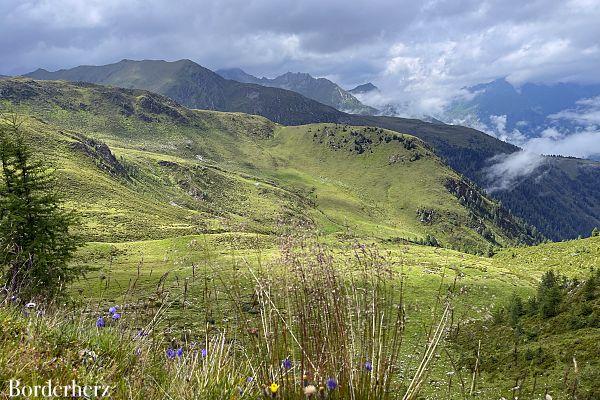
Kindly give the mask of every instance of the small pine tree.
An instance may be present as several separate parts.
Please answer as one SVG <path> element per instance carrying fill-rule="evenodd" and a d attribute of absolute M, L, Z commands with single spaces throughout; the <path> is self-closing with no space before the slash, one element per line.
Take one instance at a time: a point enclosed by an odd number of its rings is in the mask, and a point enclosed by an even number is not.
<path fill-rule="evenodd" d="M 489 243 L 486 254 L 489 259 L 495 255 L 495 250 L 493 245 Z"/>
<path fill-rule="evenodd" d="M 508 308 L 509 321 L 512 327 L 515 328 L 519 325 L 520 318 L 525 314 L 525 308 L 522 300 L 520 296 L 516 294 L 514 294 L 511 299 L 509 303 Z"/>
<path fill-rule="evenodd" d="M 0 119 L 0 264 L 4 293 L 12 296 L 16 296 L 24 301 L 37 297 L 52 298 L 64 289 L 65 285 L 80 275 L 83 271 L 67 265 L 79 243 L 79 239 L 71 234 L 69 228 L 74 222 L 74 217 L 60 208 L 60 200 L 54 189 L 55 182 L 53 176 L 43 164 L 34 160 L 21 132 L 19 119 L 15 114 Z"/>
<path fill-rule="evenodd" d="M 562 290 L 560 286 L 560 276 L 558 276 L 552 271 L 548 271 L 543 276 L 538 288 L 538 294 L 539 310 L 543 318 L 549 318 L 558 314 L 558 309 L 562 299 Z"/>

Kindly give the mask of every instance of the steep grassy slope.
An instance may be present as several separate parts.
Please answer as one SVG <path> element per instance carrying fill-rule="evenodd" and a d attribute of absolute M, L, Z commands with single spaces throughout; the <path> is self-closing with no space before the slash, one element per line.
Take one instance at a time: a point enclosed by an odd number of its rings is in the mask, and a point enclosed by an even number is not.
<path fill-rule="evenodd" d="M 2 98 L 19 104 L 19 111 L 30 116 L 27 127 L 42 154 L 54 162 L 63 175 L 68 201 L 90 217 L 84 220 L 84 230 L 90 239 L 103 240 L 107 238 L 134 239 L 165 237 L 198 232 L 245 231 L 269 234 L 280 232 L 282 228 L 304 224 L 328 234 L 351 235 L 389 240 L 439 241 L 444 246 L 483 251 L 489 246 L 534 241 L 535 235 L 443 164 L 424 143 L 413 137 L 379 129 L 325 124 L 295 127 L 282 127 L 260 117 L 188 110 L 161 96 L 138 90 L 115 89 L 87 84 L 72 84 L 18 79 L 1 82 Z"/>

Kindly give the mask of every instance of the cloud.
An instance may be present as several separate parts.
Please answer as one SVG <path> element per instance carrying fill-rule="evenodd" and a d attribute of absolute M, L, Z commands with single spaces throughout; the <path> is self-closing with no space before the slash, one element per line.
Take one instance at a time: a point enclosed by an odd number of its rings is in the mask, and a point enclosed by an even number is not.
<path fill-rule="evenodd" d="M 575 109 L 563 110 L 557 113 L 550 115 L 549 118 L 557 120 L 561 119 L 570 121 L 585 126 L 600 125 L 600 96 L 591 98 L 581 99 L 575 103 L 579 106 Z"/>
<path fill-rule="evenodd" d="M 19 74 L 41 67 L 49 69 L 114 62 L 124 58 L 180 59 L 189 58 L 211 68 L 240 66 L 255 74 L 271 76 L 291 70 L 308 72 L 318 76 L 334 76 L 347 88 L 371 80 L 383 90 L 381 96 L 395 101 L 405 113 L 433 114 L 463 87 L 504 76 L 511 82 L 599 81 L 600 48 L 597 39 L 600 35 L 600 8 L 597 1 L 572 0 L 558 1 L 535 0 L 526 2 L 514 0 L 428 0 L 421 2 L 406 0 L 358 0 L 349 5 L 347 1 L 237 0 L 181 0 L 175 8 L 171 1 L 111 0 L 6 0 L 0 3 L 0 52 L 7 56 L 0 58 L 0 73 Z"/>
<path fill-rule="evenodd" d="M 586 130 L 573 133 L 569 135 L 564 135 L 550 128 L 544 131 L 543 136 L 530 139 L 523 146 L 527 151 L 539 154 L 556 155 L 568 155 L 583 158 L 597 158 L 600 154 L 600 131 L 594 131 Z"/>
<path fill-rule="evenodd" d="M 489 160 L 490 165 L 483 170 L 488 182 L 486 189 L 489 193 L 505 190 L 510 190 L 520 182 L 535 172 L 544 162 L 544 157 L 536 153 L 528 151 L 520 151 L 510 154 L 504 154 L 498 155 Z"/>

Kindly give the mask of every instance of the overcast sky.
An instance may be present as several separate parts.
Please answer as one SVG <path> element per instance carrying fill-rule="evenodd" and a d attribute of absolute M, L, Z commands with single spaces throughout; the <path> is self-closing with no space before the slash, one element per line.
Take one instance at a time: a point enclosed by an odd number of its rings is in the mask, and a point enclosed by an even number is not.
<path fill-rule="evenodd" d="M 346 87 L 372 80 L 391 94 L 420 96 L 428 107 L 433 107 L 449 93 L 463 86 L 507 76 L 511 82 L 600 81 L 600 0 L 544 1 L 500 0 L 409 1 L 391 0 L 210 0 L 200 1 L 146 0 L 142 1 L 94 0 L 65 0 L 43 1 L 1 0 L 0 5 L 0 73 L 10 75 L 28 72 L 39 67 L 51 70 L 85 64 L 106 64 L 125 58 L 174 60 L 188 58 L 212 69 L 239 66 L 254 74 L 272 76 L 289 71 L 300 71 L 331 78 Z"/>

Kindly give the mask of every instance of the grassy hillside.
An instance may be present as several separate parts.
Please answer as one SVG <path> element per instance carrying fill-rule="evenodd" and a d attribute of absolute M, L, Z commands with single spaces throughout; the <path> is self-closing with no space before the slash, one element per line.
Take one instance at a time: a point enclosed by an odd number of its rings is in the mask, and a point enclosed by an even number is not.
<path fill-rule="evenodd" d="M 374 126 L 414 135 L 429 144 L 450 166 L 482 187 L 489 187 L 490 183 L 485 171 L 492 157 L 515 152 L 519 148 L 470 128 L 391 117 L 351 115 L 306 98 L 294 92 L 252 84 L 229 81 L 189 60 L 181 60 L 176 62 L 124 60 L 118 63 L 102 66 L 85 66 L 53 72 L 42 70 L 35 71 L 27 75 L 39 79 L 60 79 L 108 84 L 130 88 L 148 89 L 165 95 L 189 107 L 229 111 L 237 111 L 265 116 L 271 120 L 287 125 L 297 125 L 309 123 L 334 122 L 351 125 Z M 537 228 L 547 237 L 556 240 L 586 236 L 600 221 L 599 163 L 569 158 L 547 157 L 541 167 L 513 187 L 495 194 L 512 212 Z"/>
<path fill-rule="evenodd" d="M 493 246 L 536 241 L 536 235 L 465 181 L 437 158 L 429 147 L 415 137 L 381 129 L 326 124 L 292 127 L 279 126 L 263 118 L 238 114 L 188 110 L 161 96 L 138 90 L 127 90 L 90 85 L 22 80 L 3 81 L 1 89 L 3 98 L 18 105 L 19 112 L 28 116 L 25 127 L 44 158 L 53 162 L 60 172 L 69 205 L 85 213 L 82 230 L 90 240 L 161 238 L 203 232 L 244 231 L 271 235 L 302 223 L 327 235 L 347 235 L 395 241 L 419 241 L 482 252 Z"/>
<path fill-rule="evenodd" d="M 482 375 L 480 385 L 483 389 L 487 386 L 514 387 L 502 392 L 520 398 L 542 392 L 582 399 L 596 399 L 600 395 L 598 383 L 599 364 L 597 346 L 600 335 L 600 273 L 596 270 L 588 270 L 578 279 L 561 276 L 560 272 L 545 272 L 537 286 L 537 291 L 524 297 L 516 293 L 508 300 L 500 304 L 487 319 L 468 324 L 456 331 L 453 339 L 458 349 L 460 362 L 472 368 L 478 363 L 477 373 Z M 568 243 L 575 247 L 589 245 L 590 243 Z M 597 241 L 594 250 L 593 257 L 598 258 Z M 479 345 L 479 361 L 477 356 Z M 592 265 L 597 267 L 597 262 Z"/>

